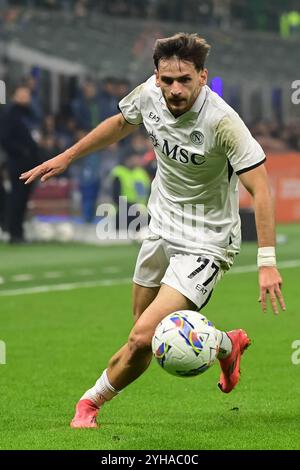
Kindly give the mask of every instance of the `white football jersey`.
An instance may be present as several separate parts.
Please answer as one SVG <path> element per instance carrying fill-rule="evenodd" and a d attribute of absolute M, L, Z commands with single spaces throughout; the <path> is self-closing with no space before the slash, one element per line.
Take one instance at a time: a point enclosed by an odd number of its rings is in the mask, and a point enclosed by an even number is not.
<path fill-rule="evenodd" d="M 221 98 L 207 86 L 203 87 L 191 109 L 176 119 L 169 110 L 159 87 L 155 86 L 155 76 L 151 76 L 147 81 L 136 88 L 119 103 L 119 108 L 126 120 L 133 125 L 143 123 L 152 141 L 157 160 L 157 173 L 152 184 L 148 207 L 151 218 L 149 227 L 154 236 L 159 236 L 194 254 L 203 253 L 211 254 L 226 262 L 230 253 L 239 251 L 241 239 L 238 205 L 238 175 L 265 162 L 265 155 L 261 147 L 251 134 L 237 113 Z"/>

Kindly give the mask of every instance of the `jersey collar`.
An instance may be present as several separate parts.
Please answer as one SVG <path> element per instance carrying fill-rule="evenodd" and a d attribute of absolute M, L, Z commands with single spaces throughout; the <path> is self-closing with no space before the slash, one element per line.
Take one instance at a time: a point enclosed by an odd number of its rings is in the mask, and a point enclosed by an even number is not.
<path fill-rule="evenodd" d="M 198 114 L 201 110 L 203 106 L 207 96 L 208 91 L 208 87 L 206 85 L 202 87 L 200 92 L 192 107 L 191 108 L 187 113 L 196 113 Z"/>

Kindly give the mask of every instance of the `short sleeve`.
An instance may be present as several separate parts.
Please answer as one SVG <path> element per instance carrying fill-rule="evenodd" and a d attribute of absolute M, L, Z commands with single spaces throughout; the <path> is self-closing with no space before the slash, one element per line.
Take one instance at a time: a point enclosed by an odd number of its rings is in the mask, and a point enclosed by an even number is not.
<path fill-rule="evenodd" d="M 256 167 L 265 162 L 266 158 L 264 151 L 260 145 L 252 136 L 250 132 L 242 120 L 237 113 L 233 113 L 221 119 L 216 130 L 216 135 L 217 143 L 224 151 L 235 173 L 239 175 Z"/>
<path fill-rule="evenodd" d="M 142 91 L 144 84 L 141 84 L 119 102 L 118 108 L 127 122 L 134 125 L 138 125 L 143 122 L 143 118 L 141 112 L 141 97 Z"/>

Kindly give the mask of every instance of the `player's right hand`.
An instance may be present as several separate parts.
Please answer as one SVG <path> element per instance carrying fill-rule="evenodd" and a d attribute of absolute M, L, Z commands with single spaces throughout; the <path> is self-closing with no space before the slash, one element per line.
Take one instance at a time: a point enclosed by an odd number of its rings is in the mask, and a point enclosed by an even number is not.
<path fill-rule="evenodd" d="M 56 176 L 64 172 L 69 165 L 70 161 L 69 157 L 64 153 L 63 153 L 39 165 L 28 171 L 21 174 L 19 178 L 21 180 L 28 184 L 40 177 L 41 181 L 43 182 L 47 181 L 50 177 Z"/>
<path fill-rule="evenodd" d="M 282 279 L 279 272 L 275 266 L 261 266 L 259 269 L 259 278 L 260 294 L 259 301 L 261 305 L 263 312 L 265 313 L 267 309 L 267 297 L 269 296 L 270 303 L 274 314 L 278 315 L 279 311 L 277 302 L 277 300 L 281 308 L 284 312 L 286 309 L 285 302 L 281 291 L 282 283 Z"/>

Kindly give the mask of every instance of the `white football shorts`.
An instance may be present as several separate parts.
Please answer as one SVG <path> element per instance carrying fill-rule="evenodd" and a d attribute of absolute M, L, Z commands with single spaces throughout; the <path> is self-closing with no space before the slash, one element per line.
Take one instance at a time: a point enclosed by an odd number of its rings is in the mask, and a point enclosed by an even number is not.
<path fill-rule="evenodd" d="M 205 306 L 209 300 L 214 287 L 221 278 L 225 272 L 229 269 L 233 262 L 233 256 L 225 263 L 217 259 L 211 254 L 200 253 L 197 255 L 186 252 L 187 248 L 183 248 L 175 245 L 159 237 L 154 237 L 144 240 L 137 258 L 133 280 L 137 284 L 146 287 L 157 287 L 163 284 L 169 285 L 181 293 L 195 304 L 199 310 Z"/>

